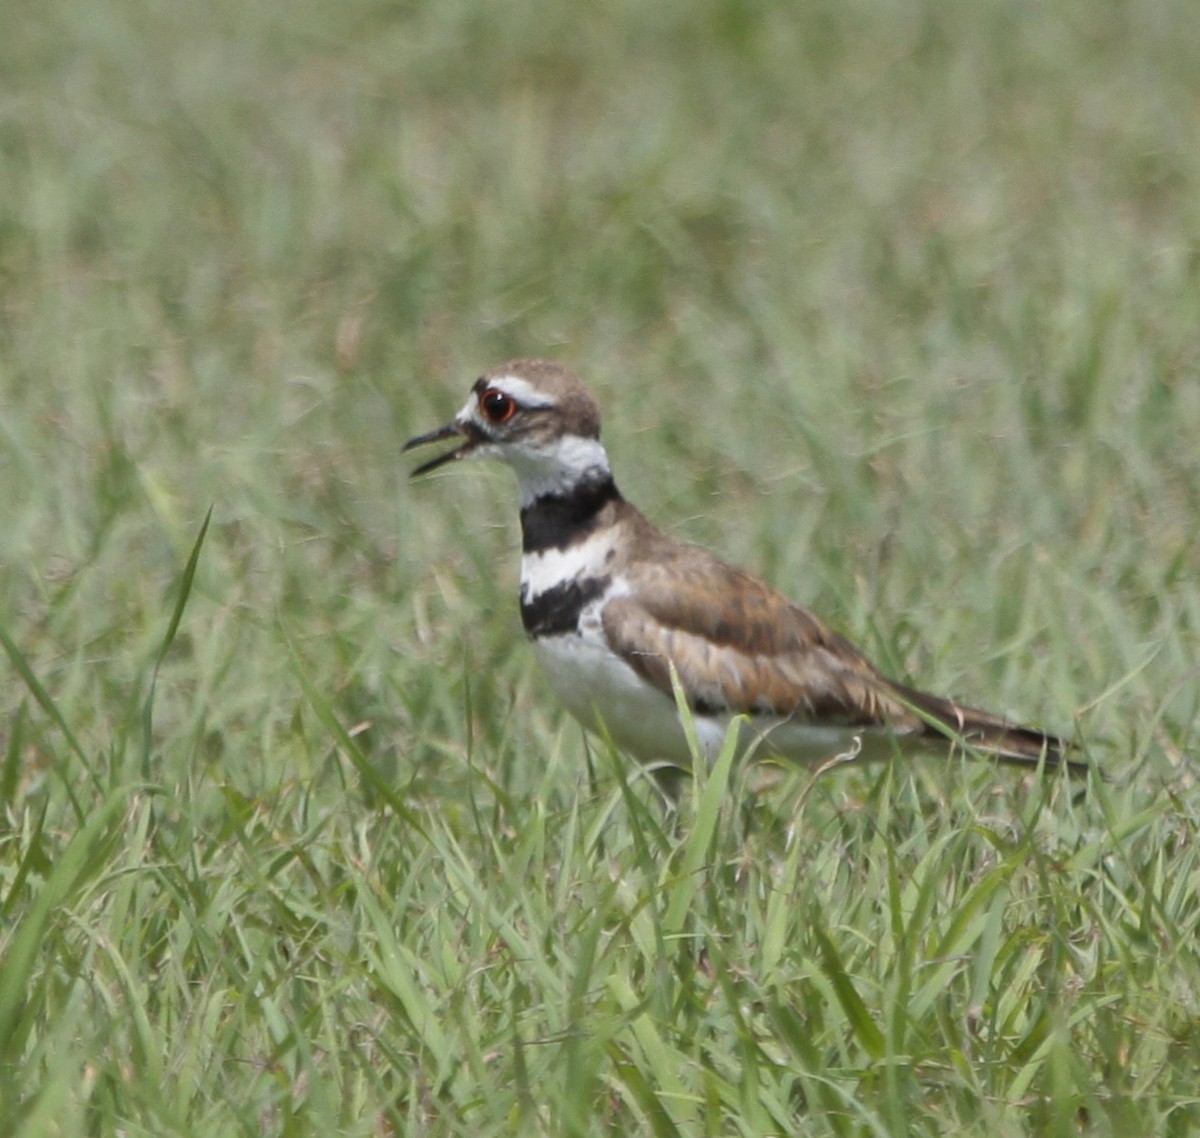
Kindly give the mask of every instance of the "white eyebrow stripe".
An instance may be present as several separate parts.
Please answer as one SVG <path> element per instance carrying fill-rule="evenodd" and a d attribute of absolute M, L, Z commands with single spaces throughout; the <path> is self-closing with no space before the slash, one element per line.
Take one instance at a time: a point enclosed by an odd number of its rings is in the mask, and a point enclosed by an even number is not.
<path fill-rule="evenodd" d="M 556 405 L 556 401 L 541 392 L 526 380 L 518 376 L 506 375 L 488 379 L 488 387 L 495 388 L 509 395 L 524 407 L 531 408 L 548 408 Z"/>

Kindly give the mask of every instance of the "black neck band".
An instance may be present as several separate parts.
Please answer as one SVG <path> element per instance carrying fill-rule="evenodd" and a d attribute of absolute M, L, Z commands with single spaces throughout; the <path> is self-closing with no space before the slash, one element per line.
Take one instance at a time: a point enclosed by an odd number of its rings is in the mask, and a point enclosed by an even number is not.
<path fill-rule="evenodd" d="M 523 537 L 523 553 L 530 553 L 553 549 L 562 549 L 590 531 L 595 525 L 597 516 L 604 506 L 621 497 L 610 474 L 598 480 L 582 482 L 566 493 L 544 495 L 522 509 L 520 514 Z"/>

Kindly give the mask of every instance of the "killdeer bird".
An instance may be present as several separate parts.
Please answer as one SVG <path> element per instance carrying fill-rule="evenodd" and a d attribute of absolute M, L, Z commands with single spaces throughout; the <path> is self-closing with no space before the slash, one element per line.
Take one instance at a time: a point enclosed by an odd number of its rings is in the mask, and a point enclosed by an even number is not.
<path fill-rule="evenodd" d="M 494 367 L 475 382 L 466 403 L 449 424 L 406 442 L 404 450 L 454 437 L 460 445 L 415 468 L 413 477 L 465 458 L 497 459 L 512 467 L 518 479 L 522 536 L 520 603 L 522 619 L 549 684 L 570 712 L 588 729 L 600 731 L 643 762 L 689 768 L 692 759 L 672 685 L 677 682 L 691 712 L 701 751 L 711 764 L 736 716 L 756 753 L 816 765 L 840 756 L 881 759 L 902 750 L 962 744 L 1003 761 L 1053 766 L 1065 760 L 1066 744 L 1059 738 L 906 686 L 883 675 L 862 653 L 813 614 L 755 577 L 657 529 L 618 492 L 600 435 L 599 408 L 578 378 L 560 363 L 525 358 Z"/>

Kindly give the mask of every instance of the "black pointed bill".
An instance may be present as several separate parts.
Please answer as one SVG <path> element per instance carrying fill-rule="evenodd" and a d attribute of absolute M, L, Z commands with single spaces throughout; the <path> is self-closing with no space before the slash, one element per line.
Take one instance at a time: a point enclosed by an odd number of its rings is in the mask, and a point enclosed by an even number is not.
<path fill-rule="evenodd" d="M 463 437 L 466 433 L 456 424 L 452 422 L 431 432 L 415 437 L 404 444 L 402 452 L 424 445 L 454 437 Z M 466 454 L 475 446 L 474 441 L 468 436 L 463 444 L 422 464 L 411 472 L 410 477 L 416 477 L 437 468 Z"/>

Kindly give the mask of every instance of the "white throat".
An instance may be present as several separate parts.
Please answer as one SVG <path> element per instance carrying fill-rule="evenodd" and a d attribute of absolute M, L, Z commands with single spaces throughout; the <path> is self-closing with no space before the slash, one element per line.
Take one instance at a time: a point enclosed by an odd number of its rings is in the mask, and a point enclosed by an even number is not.
<path fill-rule="evenodd" d="M 508 464 L 516 473 L 522 509 L 546 495 L 566 495 L 582 483 L 599 481 L 612 475 L 606 450 L 598 440 L 574 435 L 565 435 L 548 442 L 481 446 L 478 451 L 481 456 L 498 458 Z"/>

